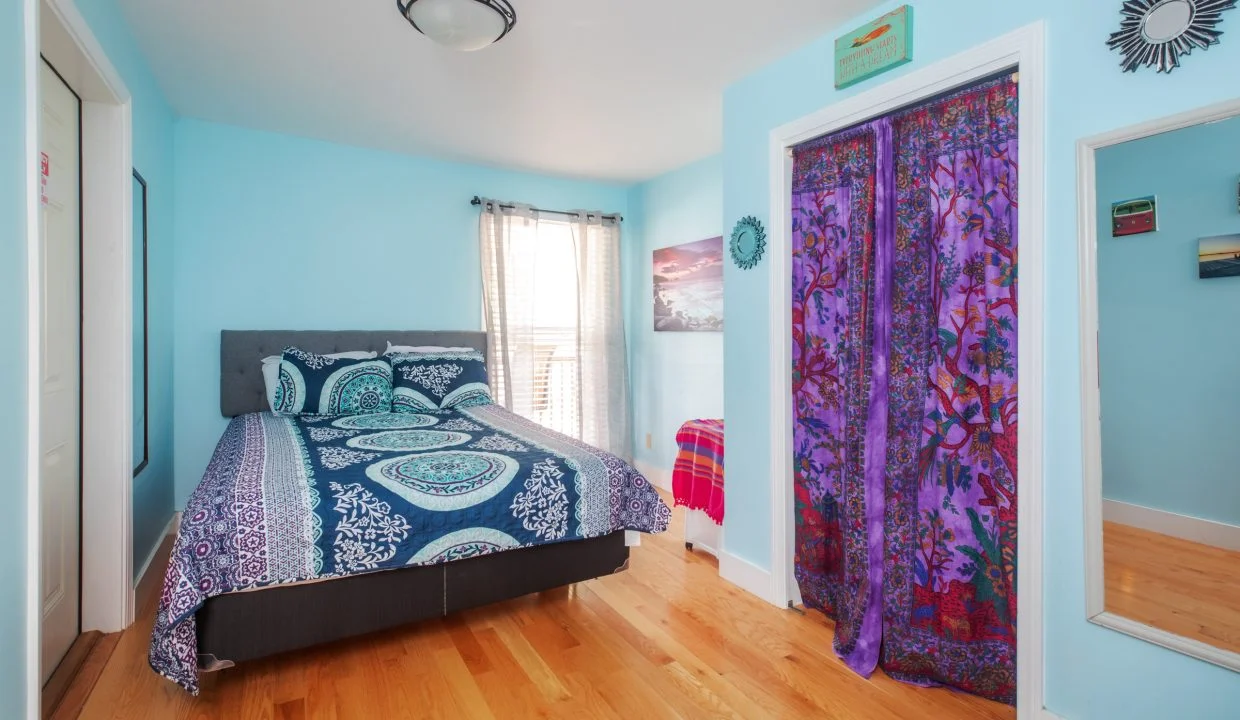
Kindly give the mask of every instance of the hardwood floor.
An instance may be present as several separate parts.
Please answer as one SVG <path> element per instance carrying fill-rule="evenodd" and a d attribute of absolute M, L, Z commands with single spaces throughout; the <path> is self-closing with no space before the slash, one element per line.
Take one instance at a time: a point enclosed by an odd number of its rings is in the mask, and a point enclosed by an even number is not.
<path fill-rule="evenodd" d="M 684 550 L 682 510 L 675 510 L 673 529 L 634 548 L 629 572 L 386 633 L 243 665 L 204 677 L 202 694 L 196 699 L 153 673 L 145 663 L 154 606 L 142 607 L 139 622 L 125 632 L 83 713 L 84 718 L 497 718 L 816 718 L 869 720 L 919 718 L 1015 718 L 1015 709 L 946 689 L 922 689 L 899 683 L 879 673 L 869 682 L 853 674 L 833 655 L 831 623 L 819 614 L 776 609 L 721 580 L 713 557 Z"/>
<path fill-rule="evenodd" d="M 102 634 L 96 631 L 82 650 L 82 655 L 59 687 L 53 685 L 57 675 L 43 688 L 41 717 L 47 720 L 71 720 L 79 716 L 95 684 L 101 675 L 120 639 L 121 633 Z"/>
<path fill-rule="evenodd" d="M 1142 623 L 1235 652 L 1240 652 L 1240 553 L 1191 542 L 1108 521 L 1104 526 L 1105 581 L 1107 610 Z"/>
<path fill-rule="evenodd" d="M 71 668 L 63 667 L 71 661 L 68 656 L 43 690 L 41 716 L 46 720 L 71 720 L 80 716 L 97 682 L 108 665 L 112 654 L 124 634 L 118 632 L 104 635 L 97 632 L 89 633 L 87 646 L 82 649 L 83 656 L 73 662 Z M 158 572 L 147 572 L 135 592 L 136 608 L 153 608 L 158 598 L 159 591 L 162 586 L 162 575 Z M 170 552 L 173 538 L 169 536 L 162 541 L 155 555 L 158 560 L 152 564 L 164 567 Z M 63 669 L 69 671 L 57 684 L 57 677 Z M 75 652 L 71 648 L 70 657 Z"/>
<path fill-rule="evenodd" d="M 79 635 L 41 690 L 41 717 L 45 719 L 53 717 L 53 713 L 62 705 L 62 701 L 75 682 L 95 646 L 103 638 L 103 634 L 96 630 Z"/>

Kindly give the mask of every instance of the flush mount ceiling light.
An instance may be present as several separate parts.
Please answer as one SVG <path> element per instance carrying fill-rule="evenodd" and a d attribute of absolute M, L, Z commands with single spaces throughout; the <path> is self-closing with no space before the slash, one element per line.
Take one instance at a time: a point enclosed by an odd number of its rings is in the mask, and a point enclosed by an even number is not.
<path fill-rule="evenodd" d="M 509 33 L 516 24 L 516 13 L 508 0 L 395 0 L 399 10 L 415 29 L 440 44 L 456 50 L 475 51 L 493 44 Z"/>

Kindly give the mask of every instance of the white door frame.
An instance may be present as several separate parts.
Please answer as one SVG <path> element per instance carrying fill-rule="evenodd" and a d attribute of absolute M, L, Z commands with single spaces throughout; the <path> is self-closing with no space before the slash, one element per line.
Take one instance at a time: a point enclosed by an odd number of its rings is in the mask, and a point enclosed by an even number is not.
<path fill-rule="evenodd" d="M 23 0 L 26 14 L 27 104 L 27 152 L 31 173 L 27 235 L 27 522 L 27 616 L 28 711 L 38 714 L 38 676 L 42 610 L 40 569 L 40 483 L 38 463 L 40 404 L 37 390 L 40 366 L 41 281 L 39 263 L 39 215 L 37 177 L 39 99 L 37 95 L 39 55 L 42 51 L 82 98 L 82 356 L 82 538 L 81 631 L 117 632 L 133 622 L 134 589 L 132 582 L 132 425 L 129 415 L 132 404 L 132 262 L 132 118 L 130 93 L 72 0 Z"/>
<path fill-rule="evenodd" d="M 1018 437 L 1018 581 L 1021 605 L 1017 621 L 1018 718 L 1045 718 L 1043 683 L 1043 392 L 1045 385 L 1043 353 L 1045 210 L 1045 26 L 1040 21 L 908 74 L 773 130 L 770 137 L 770 296 L 771 492 L 771 602 L 783 606 L 800 598 L 793 576 L 792 429 L 791 377 L 791 148 L 801 143 L 862 122 L 1013 67 L 1020 71 L 1019 98 L 1020 187 L 1021 321 L 1018 328 L 1020 391 L 1018 413 L 1024 430 Z"/>
<path fill-rule="evenodd" d="M 1099 364 L 1097 259 L 1098 229 L 1096 174 L 1096 151 L 1107 147 L 1172 131 L 1240 116 L 1240 101 L 1232 100 L 1082 139 L 1077 144 L 1078 172 L 1078 246 L 1081 319 L 1080 323 L 1083 451 L 1086 613 L 1091 622 L 1232 670 L 1240 671 L 1240 654 L 1163 630 L 1106 610 L 1103 531 L 1104 513 Z M 1177 518 L 1174 514 L 1157 513 L 1165 517 Z M 1191 528 L 1204 523 L 1190 523 Z"/>

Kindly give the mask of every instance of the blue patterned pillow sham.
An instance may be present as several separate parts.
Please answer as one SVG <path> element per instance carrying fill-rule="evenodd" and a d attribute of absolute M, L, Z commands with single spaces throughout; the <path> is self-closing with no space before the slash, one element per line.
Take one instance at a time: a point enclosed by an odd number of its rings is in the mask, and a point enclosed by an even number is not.
<path fill-rule="evenodd" d="M 485 360 L 482 354 L 476 351 L 447 351 L 432 353 L 395 353 L 387 356 L 392 365 L 394 386 L 393 397 L 393 412 L 415 413 L 492 404 Z"/>
<path fill-rule="evenodd" d="M 277 414 L 292 415 L 358 415 L 390 412 L 392 408 L 392 368 L 386 359 L 357 359 L 337 358 L 309 353 L 294 347 L 285 348 L 281 358 L 278 385 L 272 399 L 272 407 Z"/>

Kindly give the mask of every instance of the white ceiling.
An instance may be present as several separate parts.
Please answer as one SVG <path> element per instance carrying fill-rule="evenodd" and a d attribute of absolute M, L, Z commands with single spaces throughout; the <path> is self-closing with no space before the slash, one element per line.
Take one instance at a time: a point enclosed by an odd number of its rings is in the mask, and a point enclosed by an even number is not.
<path fill-rule="evenodd" d="M 513 33 L 496 45 L 472 54 L 443 49 L 416 32 L 400 15 L 394 0 L 213 0 L 209 1 L 119 0 L 169 102 L 179 114 L 236 125 L 400 152 L 578 177 L 625 181 L 646 179 L 719 151 L 722 144 L 722 90 L 729 84 L 878 3 L 874 0 L 514 0 L 519 20 Z M 829 83 L 829 67 L 821 75 Z"/>

